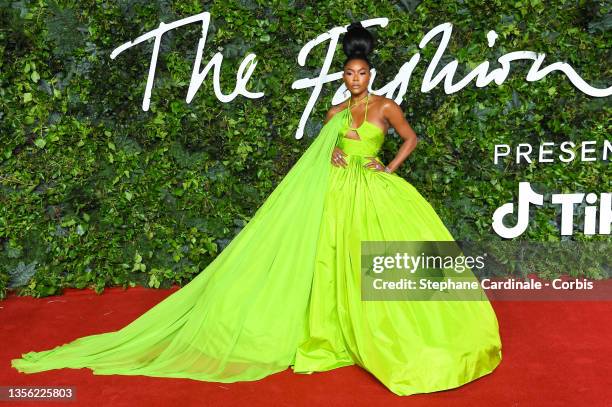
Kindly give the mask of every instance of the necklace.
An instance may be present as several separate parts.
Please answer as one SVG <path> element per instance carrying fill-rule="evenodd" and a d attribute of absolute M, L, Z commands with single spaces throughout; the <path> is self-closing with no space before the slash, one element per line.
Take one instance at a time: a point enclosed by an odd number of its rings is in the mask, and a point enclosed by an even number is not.
<path fill-rule="evenodd" d="M 347 119 L 347 124 L 349 129 L 354 131 L 358 130 L 360 126 L 354 128 L 351 126 L 353 118 L 352 115 L 350 108 L 351 110 L 351 99 L 349 99 L 349 101 L 347 111 L 348 112 Z M 364 98 L 363 98 L 356 104 L 353 107 L 365 99 L 366 101 L 364 117 L 364 121 L 362 124 L 366 122 L 367 116 L 367 110 L 369 102 L 369 98 L 370 94 L 368 92 L 368 95 Z"/>

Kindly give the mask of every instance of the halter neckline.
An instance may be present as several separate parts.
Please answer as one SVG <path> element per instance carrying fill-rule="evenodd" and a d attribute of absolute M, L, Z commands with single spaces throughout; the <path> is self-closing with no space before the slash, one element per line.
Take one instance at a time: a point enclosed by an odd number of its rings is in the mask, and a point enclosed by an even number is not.
<path fill-rule="evenodd" d="M 386 134 L 383 128 L 367 120 L 367 111 L 365 117 L 361 125 L 357 127 L 354 131 L 358 134 L 357 130 L 361 129 L 366 123 L 376 128 L 382 135 Z M 347 120 L 345 120 L 345 126 L 348 130 L 343 132 L 344 136 L 350 129 L 350 125 L 349 120 L 352 121 L 352 115 L 350 110 L 346 112 L 347 116 Z M 349 105 L 347 105 L 337 113 L 340 113 L 348 109 Z M 356 139 L 348 138 L 349 140 L 362 141 Z M 366 111 L 369 101 L 369 99 L 366 103 Z"/>
<path fill-rule="evenodd" d="M 348 111 L 347 118 L 347 126 L 349 130 L 351 130 L 355 131 L 361 128 L 366 121 L 367 123 L 367 113 L 369 102 L 370 93 L 366 97 L 366 102 L 365 106 L 364 119 L 361 125 L 357 127 L 353 128 L 352 126 L 353 118 L 352 114 L 350 110 L 350 98 L 347 106 Z"/>

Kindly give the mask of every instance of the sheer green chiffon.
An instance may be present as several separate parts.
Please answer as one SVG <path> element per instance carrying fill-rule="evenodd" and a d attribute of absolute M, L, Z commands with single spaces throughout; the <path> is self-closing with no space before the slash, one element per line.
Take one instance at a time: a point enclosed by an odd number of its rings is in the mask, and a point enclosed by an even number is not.
<path fill-rule="evenodd" d="M 356 364 L 370 372 L 395 394 L 406 395 L 454 388 L 492 372 L 502 359 L 498 322 L 489 301 L 361 301 L 360 245 L 362 240 L 453 241 L 452 237 L 432 207 L 409 182 L 399 176 L 364 167 L 371 157 L 377 157 L 384 140 L 383 130 L 367 120 L 357 129 L 361 140 L 346 138 L 348 111 L 344 109 L 332 118 L 244 228 L 210 265 L 190 282 L 120 330 L 81 338 L 49 350 L 23 354 L 21 359 L 12 360 L 13 368 L 26 373 L 62 368 L 91 368 L 95 374 L 142 375 L 164 377 L 179 377 L 218 382 L 230 382 L 256 380 L 292 366 L 295 373 L 311 373 Z M 330 165 L 331 152 L 337 144 L 346 154 L 347 168 Z"/>
<path fill-rule="evenodd" d="M 117 331 L 83 337 L 49 350 L 25 353 L 22 358 L 12 360 L 12 366 L 21 372 L 30 373 L 61 368 L 91 368 L 95 374 L 144 375 L 162 377 L 182 377 L 208 381 L 229 382 L 255 380 L 286 369 L 293 363 L 297 346 L 305 339 L 307 308 L 315 263 L 314 259 L 322 216 L 325 191 L 330 169 L 330 156 L 337 140 L 340 118 L 336 116 L 323 126 L 319 134 L 246 225 L 209 266 L 187 284 L 123 328 Z"/>

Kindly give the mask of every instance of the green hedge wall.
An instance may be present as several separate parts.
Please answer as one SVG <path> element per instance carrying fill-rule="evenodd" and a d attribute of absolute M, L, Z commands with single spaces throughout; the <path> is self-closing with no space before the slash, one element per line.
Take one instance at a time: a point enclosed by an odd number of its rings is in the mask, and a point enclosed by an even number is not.
<path fill-rule="evenodd" d="M 422 55 L 401 106 L 421 142 L 398 172 L 429 200 L 457 239 L 498 240 L 490 225 L 493 210 L 516 197 L 519 181 L 527 181 L 549 201 L 554 192 L 609 192 L 610 172 L 607 162 L 518 165 L 493 165 L 493 145 L 592 140 L 602 143 L 609 135 L 610 99 L 586 96 L 559 71 L 531 84 L 524 79 L 531 65 L 529 61 L 514 63 L 506 83 L 479 88 L 472 84 L 448 96 L 439 85 L 429 93 L 420 92 L 421 80 L 439 42 L 439 36 L 421 51 L 417 45 L 425 33 L 442 22 L 453 23 L 453 35 L 442 62 L 459 60 L 458 79 L 485 59 L 495 68 L 497 58 L 511 51 L 528 50 L 547 54 L 545 65 L 565 60 L 592 86 L 604 88 L 610 85 L 610 3 L 605 1 L 332 1 L 149 1 L 0 1 L 0 299 L 13 287 L 22 295 L 45 296 L 60 293 L 62 287 L 94 287 L 99 293 L 107 286 L 141 284 L 156 287 L 187 283 L 210 263 L 247 222 L 317 134 L 337 86 L 326 86 L 300 141 L 294 136 L 310 90 L 291 90 L 294 80 L 316 76 L 326 49 L 317 47 L 304 67 L 297 65 L 297 54 L 305 43 L 335 26 L 376 17 L 389 17 L 389 26 L 373 29 L 380 43 L 372 59 L 378 71 L 373 90 L 393 79 L 401 65 L 419 51 Z M 240 97 L 225 105 L 217 100 L 208 77 L 190 105 L 185 100 L 201 29 L 197 23 L 177 29 L 163 37 L 149 112 L 141 109 L 153 41 L 130 48 L 113 60 L 108 56 L 114 48 L 156 27 L 204 11 L 212 13 L 204 61 L 220 50 L 225 55 L 220 77 L 226 94 L 234 88 L 236 71 L 246 53 L 256 53 L 258 62 L 249 91 L 266 93 L 260 100 Z M 560 241 L 558 207 L 549 205 L 536 211 L 522 240 Z M 384 143 L 383 160 L 391 161 L 402 140 L 391 132 Z M 486 32 L 494 29 L 500 36 L 492 49 L 487 46 Z M 339 45 L 331 71 L 339 71 L 344 58 Z M 609 236 L 585 236 L 577 232 L 571 240 L 609 240 Z"/>

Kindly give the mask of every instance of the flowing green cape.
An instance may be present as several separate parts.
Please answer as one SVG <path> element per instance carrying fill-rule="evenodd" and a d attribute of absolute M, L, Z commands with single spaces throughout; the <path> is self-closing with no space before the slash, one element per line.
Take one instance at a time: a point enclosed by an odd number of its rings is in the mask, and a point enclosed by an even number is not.
<path fill-rule="evenodd" d="M 21 372 L 30 373 L 61 368 L 91 368 L 95 374 L 144 375 L 162 377 L 179 377 L 220 382 L 255 380 L 286 369 L 295 362 L 296 348 L 307 336 L 307 311 L 315 263 L 316 250 L 330 170 L 330 157 L 337 140 L 343 114 L 336 114 L 321 130 L 319 134 L 246 225 L 212 263 L 190 282 L 120 330 L 83 337 L 46 351 L 24 353 L 21 359 L 12 359 L 12 366 Z"/>

